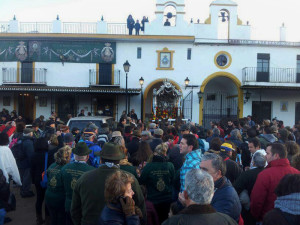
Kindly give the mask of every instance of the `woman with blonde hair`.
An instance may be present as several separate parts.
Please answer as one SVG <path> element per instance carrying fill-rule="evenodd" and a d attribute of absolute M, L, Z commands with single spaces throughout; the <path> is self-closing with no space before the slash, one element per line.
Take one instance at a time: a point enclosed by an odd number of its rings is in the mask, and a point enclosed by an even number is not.
<path fill-rule="evenodd" d="M 143 217 L 142 216 L 141 210 L 136 206 L 134 201 L 132 198 L 134 194 L 133 190 L 131 185 L 134 181 L 133 177 L 129 174 L 121 170 L 118 170 L 109 177 L 107 179 L 105 183 L 105 188 L 104 193 L 106 204 L 99 218 L 98 225 L 109 224 L 115 224 L 139 225 L 140 221 L 139 217 Z"/>
<path fill-rule="evenodd" d="M 46 193 L 45 198 L 47 207 L 49 211 L 51 219 L 51 225 L 61 225 L 65 224 L 65 211 L 64 206 L 65 200 L 63 184 L 61 177 L 61 170 L 63 166 L 69 163 L 71 155 L 71 148 L 68 146 L 64 146 L 57 151 L 54 155 L 55 162 L 48 168 L 47 173 L 48 181 Z"/>

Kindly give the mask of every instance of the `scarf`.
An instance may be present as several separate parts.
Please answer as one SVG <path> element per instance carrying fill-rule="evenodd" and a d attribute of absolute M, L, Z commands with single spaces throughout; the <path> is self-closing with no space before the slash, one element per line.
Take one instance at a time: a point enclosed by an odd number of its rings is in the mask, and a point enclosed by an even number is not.
<path fill-rule="evenodd" d="M 277 199 L 275 202 L 275 208 L 279 208 L 281 211 L 294 215 L 300 215 L 300 192 L 296 193 L 294 193 L 292 194 L 279 197 L 277 197 Z"/>
<path fill-rule="evenodd" d="M 100 165 L 99 167 L 106 166 L 110 168 L 120 168 L 119 164 L 115 164 L 110 162 L 105 162 L 105 163 Z"/>

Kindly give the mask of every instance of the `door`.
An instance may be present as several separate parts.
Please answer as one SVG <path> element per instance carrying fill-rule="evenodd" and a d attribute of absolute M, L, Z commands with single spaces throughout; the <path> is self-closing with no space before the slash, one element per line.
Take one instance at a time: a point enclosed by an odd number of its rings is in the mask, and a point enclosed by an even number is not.
<path fill-rule="evenodd" d="M 295 105 L 295 124 L 300 124 L 300 102 L 296 102 Z"/>
<path fill-rule="evenodd" d="M 268 119 L 271 120 L 272 102 L 270 101 L 253 101 L 252 104 L 252 112 L 253 120 L 257 123 L 262 123 L 264 119 Z"/>
<path fill-rule="evenodd" d="M 18 99 L 18 103 L 19 115 L 20 115 L 24 118 L 25 118 L 27 124 L 31 124 L 32 122 L 35 118 L 33 118 L 34 116 L 34 95 L 25 93 L 21 93 L 23 94 L 19 94 Z"/>
<path fill-rule="evenodd" d="M 269 82 L 270 70 L 270 54 L 258 54 L 257 57 L 257 82 Z"/>
<path fill-rule="evenodd" d="M 57 105 L 58 113 L 57 111 L 58 116 L 62 121 L 67 122 L 68 122 L 67 116 L 68 114 L 72 114 L 72 116 L 77 116 L 75 110 L 76 109 L 75 98 L 71 96 L 61 96 L 57 97 Z"/>
<path fill-rule="evenodd" d="M 99 85 L 112 85 L 112 65 L 110 64 L 99 64 Z"/>
<path fill-rule="evenodd" d="M 33 75 L 33 63 L 31 62 L 23 62 L 21 66 L 21 83 L 32 83 Z"/>

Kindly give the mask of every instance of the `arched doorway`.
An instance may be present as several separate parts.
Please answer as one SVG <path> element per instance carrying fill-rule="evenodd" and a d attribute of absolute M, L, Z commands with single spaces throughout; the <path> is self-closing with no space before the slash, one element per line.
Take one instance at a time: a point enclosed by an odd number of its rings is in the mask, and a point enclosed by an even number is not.
<path fill-rule="evenodd" d="M 166 118 L 172 118 L 178 116 L 180 116 L 181 112 L 181 107 L 182 91 L 179 85 L 175 82 L 171 80 L 167 79 L 159 79 L 150 83 L 147 87 L 144 92 L 144 113 L 143 118 L 153 119 L 153 113 L 157 119 Z"/>
<path fill-rule="evenodd" d="M 241 82 L 233 75 L 229 73 L 225 72 L 218 72 L 211 75 L 205 79 L 201 86 L 201 91 L 204 95 L 201 101 L 200 106 L 200 116 L 199 121 L 204 127 L 209 127 L 209 122 L 213 120 L 219 121 L 223 118 L 230 118 L 235 119 L 243 117 L 243 93 L 241 89 Z"/>

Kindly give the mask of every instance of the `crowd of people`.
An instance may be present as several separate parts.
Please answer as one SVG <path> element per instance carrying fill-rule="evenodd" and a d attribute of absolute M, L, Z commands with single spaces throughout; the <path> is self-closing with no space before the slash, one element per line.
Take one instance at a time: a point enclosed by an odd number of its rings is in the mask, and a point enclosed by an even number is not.
<path fill-rule="evenodd" d="M 3 116 L 0 131 L 0 224 L 11 221 L 4 213 L 11 210 L 17 210 L 10 189 L 10 182 L 19 187 L 21 198 L 36 198 L 36 224 L 66 225 L 141 224 L 155 225 L 182 224 L 235 224 L 296 225 L 300 224 L 300 125 L 296 125 L 292 128 L 286 127 L 276 119 L 264 121 L 259 125 L 252 121 L 251 116 L 235 121 L 228 119 L 220 122 L 211 121 L 210 129 L 191 123 L 186 123 L 179 119 L 172 125 L 166 120 L 144 124 L 132 110 L 127 116 L 125 112 L 114 128 L 105 123 L 98 127 L 90 122 L 82 131 L 75 127 L 71 129 L 58 120 L 54 112 L 46 122 L 42 116 L 35 120 L 31 128 L 26 128 L 24 120 L 18 117 Z"/>

